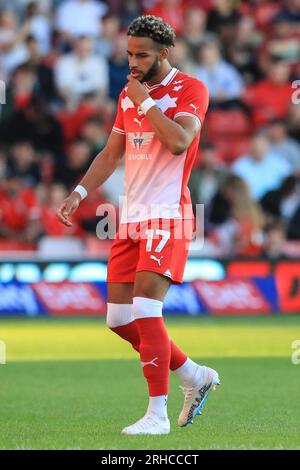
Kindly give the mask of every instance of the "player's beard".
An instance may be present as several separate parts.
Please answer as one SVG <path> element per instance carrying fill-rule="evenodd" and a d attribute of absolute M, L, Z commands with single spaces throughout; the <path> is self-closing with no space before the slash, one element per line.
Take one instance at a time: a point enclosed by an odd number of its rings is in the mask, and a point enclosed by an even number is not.
<path fill-rule="evenodd" d="M 154 62 L 147 72 L 145 73 L 140 81 L 142 83 L 150 80 L 156 75 L 159 70 L 160 66 L 160 63 L 158 58 L 156 58 Z"/>

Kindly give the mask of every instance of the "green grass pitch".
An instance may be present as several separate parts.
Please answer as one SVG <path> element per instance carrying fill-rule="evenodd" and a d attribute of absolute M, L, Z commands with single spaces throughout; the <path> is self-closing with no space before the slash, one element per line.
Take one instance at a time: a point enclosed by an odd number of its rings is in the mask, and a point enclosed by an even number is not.
<path fill-rule="evenodd" d="M 183 317 L 167 318 L 168 329 L 172 338 L 194 359 L 218 370 L 222 384 L 210 395 L 202 415 L 194 420 L 194 424 L 180 429 L 175 422 L 182 405 L 182 394 L 177 377 L 171 374 L 168 408 L 172 432 L 167 436 L 122 436 L 121 429 L 142 417 L 147 405 L 147 390 L 137 356 L 130 346 L 108 330 L 103 319 L 58 319 L 54 318 L 22 319 L 1 319 L 0 324 L 0 339 L 6 343 L 8 362 L 0 367 L 0 449 L 266 449 L 300 449 L 300 365 L 294 365 L 291 360 L 293 340 L 300 339 L 300 316 L 275 316 L 269 317 L 249 318 Z"/>

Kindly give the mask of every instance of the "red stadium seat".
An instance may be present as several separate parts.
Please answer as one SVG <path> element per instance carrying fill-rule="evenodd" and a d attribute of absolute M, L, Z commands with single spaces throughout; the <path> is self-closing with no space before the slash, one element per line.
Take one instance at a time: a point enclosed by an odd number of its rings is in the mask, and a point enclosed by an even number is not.
<path fill-rule="evenodd" d="M 15 241 L 0 239 L 0 251 L 32 251 L 36 250 L 36 246 L 33 244 L 29 244 Z"/>
<path fill-rule="evenodd" d="M 249 119 L 246 114 L 242 110 L 238 109 L 223 111 L 225 110 L 216 110 L 208 113 L 206 121 L 205 130 L 206 135 L 208 139 L 212 141 L 212 142 L 220 137 L 243 137 L 248 136 L 251 132 L 251 128 L 250 124 Z"/>

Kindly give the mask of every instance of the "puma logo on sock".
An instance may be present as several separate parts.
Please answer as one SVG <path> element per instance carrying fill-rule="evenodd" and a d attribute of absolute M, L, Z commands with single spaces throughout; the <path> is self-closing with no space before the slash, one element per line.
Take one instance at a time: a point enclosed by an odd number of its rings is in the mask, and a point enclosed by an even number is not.
<path fill-rule="evenodd" d="M 159 358 L 157 357 L 155 357 L 155 358 L 148 362 L 141 362 L 143 368 L 144 367 L 147 365 L 152 365 L 156 367 L 160 367 L 154 362 Z"/>

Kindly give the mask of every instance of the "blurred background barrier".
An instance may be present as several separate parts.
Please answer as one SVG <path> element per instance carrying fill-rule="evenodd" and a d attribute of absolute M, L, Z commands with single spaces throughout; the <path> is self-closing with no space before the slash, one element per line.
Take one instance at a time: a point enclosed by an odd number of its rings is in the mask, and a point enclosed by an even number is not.
<path fill-rule="evenodd" d="M 168 314 L 211 315 L 225 316 L 230 315 L 264 315 L 282 313 L 297 314 L 300 310 L 300 261 L 283 260 L 272 262 L 265 260 L 236 260 L 220 261 L 205 259 L 194 259 L 187 262 L 184 285 L 172 285 L 164 301 L 164 311 Z M 85 315 L 102 316 L 106 314 L 106 263 L 95 260 L 85 261 L 56 261 L 42 262 L 26 261 L 4 262 L 0 264 L 0 315 L 16 314 L 31 316 L 44 315 L 67 316 Z"/>

